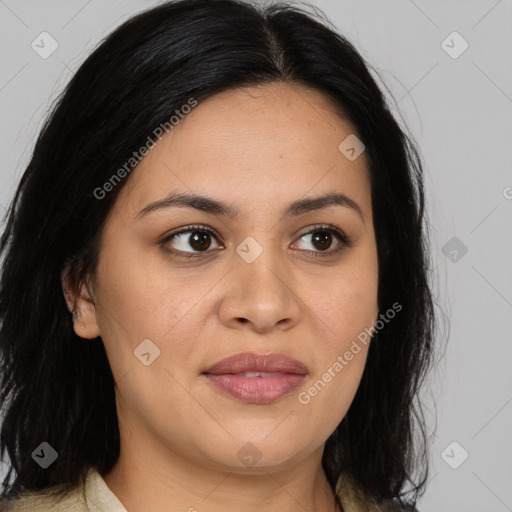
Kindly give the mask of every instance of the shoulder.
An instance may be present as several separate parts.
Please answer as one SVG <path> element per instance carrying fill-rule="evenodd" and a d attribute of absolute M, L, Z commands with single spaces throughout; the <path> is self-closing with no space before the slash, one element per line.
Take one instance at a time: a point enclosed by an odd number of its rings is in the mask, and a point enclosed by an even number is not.
<path fill-rule="evenodd" d="M 56 494 L 50 489 L 45 491 L 27 492 L 22 494 L 13 500 L 0 502 L 0 512 L 92 512 L 87 507 L 78 490 L 73 490 L 64 496 Z"/>
<path fill-rule="evenodd" d="M 90 502 L 91 494 L 91 485 L 95 483 L 98 477 L 95 470 L 91 470 L 88 474 L 85 487 L 78 485 L 73 488 L 66 488 L 63 484 L 38 491 L 25 491 L 15 498 L 11 500 L 0 501 L 0 512 L 98 512 L 95 501 Z"/>
<path fill-rule="evenodd" d="M 336 492 L 341 502 L 345 512 L 419 512 L 416 508 L 410 507 L 402 507 L 397 503 L 389 501 L 385 503 L 377 503 L 373 500 L 369 499 L 362 491 L 355 481 L 348 474 L 342 474 L 338 479 L 336 486 Z"/>

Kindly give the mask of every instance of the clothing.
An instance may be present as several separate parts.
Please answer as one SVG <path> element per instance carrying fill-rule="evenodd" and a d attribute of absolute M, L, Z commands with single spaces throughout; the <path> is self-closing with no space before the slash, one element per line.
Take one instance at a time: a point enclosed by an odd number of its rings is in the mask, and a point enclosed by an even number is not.
<path fill-rule="evenodd" d="M 50 489 L 44 491 L 40 491 L 24 495 L 11 502 L 4 503 L 0 503 L 0 512 L 127 512 L 125 508 L 116 496 L 108 487 L 106 483 L 97 470 L 93 468 L 88 471 L 85 486 L 86 503 L 83 498 L 81 489 L 77 488 L 60 501 L 50 493 Z"/>
<path fill-rule="evenodd" d="M 117 497 L 110 489 L 98 471 L 94 468 L 89 470 L 85 485 L 86 503 L 83 498 L 81 489 L 76 489 L 59 501 L 53 496 L 50 489 L 26 494 L 11 502 L 0 502 L 0 512 L 128 512 Z M 340 497 L 345 512 L 395 512 L 399 510 L 390 505 L 380 505 L 369 503 L 358 488 L 346 477 L 341 476 L 337 481 L 336 490 Z M 413 510 L 410 512 L 418 512 Z"/>

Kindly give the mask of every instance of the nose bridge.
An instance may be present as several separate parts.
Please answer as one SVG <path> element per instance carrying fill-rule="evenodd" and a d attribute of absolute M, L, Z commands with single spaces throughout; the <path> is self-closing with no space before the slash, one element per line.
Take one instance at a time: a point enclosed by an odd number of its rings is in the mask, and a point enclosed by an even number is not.
<path fill-rule="evenodd" d="M 235 263 L 233 281 L 229 288 L 229 292 L 223 299 L 221 314 L 224 322 L 244 322 L 248 321 L 258 330 L 266 330 L 279 323 L 288 325 L 296 321 L 299 315 L 299 306 L 289 283 L 286 278 L 286 264 L 279 248 L 273 245 L 269 237 L 260 243 L 253 238 L 247 237 L 236 247 Z"/>
<path fill-rule="evenodd" d="M 280 248 L 276 246 L 268 236 L 264 241 L 260 236 L 260 243 L 254 237 L 248 237 L 238 245 L 236 251 L 237 255 L 241 261 L 236 262 L 240 272 L 239 274 L 241 282 L 252 290 L 252 295 L 275 297 L 276 300 L 285 298 L 289 292 L 281 274 L 285 272 L 283 261 L 283 256 L 280 252 Z"/>

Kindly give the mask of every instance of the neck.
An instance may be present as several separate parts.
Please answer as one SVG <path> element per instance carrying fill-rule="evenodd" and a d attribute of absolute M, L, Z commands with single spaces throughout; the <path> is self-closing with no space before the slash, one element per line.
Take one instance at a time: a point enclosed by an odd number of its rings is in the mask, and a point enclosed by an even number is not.
<path fill-rule="evenodd" d="M 202 511 L 207 506 L 209 512 L 227 512 L 243 510 L 247 512 L 273 512 L 277 509 L 283 512 L 301 512 L 305 510 L 319 512 L 335 512 L 340 510 L 334 494 L 321 465 L 322 446 L 296 465 L 279 471 L 261 469 L 243 473 L 231 471 L 213 466 L 201 465 L 183 458 L 177 453 L 167 454 L 165 464 L 155 464 L 163 456 L 161 451 L 158 458 L 147 451 L 142 459 L 138 456 L 136 462 L 130 455 L 121 453 L 119 460 L 112 470 L 103 476 L 107 485 L 122 503 L 128 512 L 168 512 L 170 504 L 174 510 L 185 510 L 189 512 Z"/>

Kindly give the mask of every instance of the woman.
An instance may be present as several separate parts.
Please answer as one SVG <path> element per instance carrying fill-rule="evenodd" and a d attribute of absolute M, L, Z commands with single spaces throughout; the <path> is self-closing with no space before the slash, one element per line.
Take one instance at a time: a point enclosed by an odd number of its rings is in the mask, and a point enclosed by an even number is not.
<path fill-rule="evenodd" d="M 10 209 L 0 248 L 3 258 L 0 294 L 3 420 L 0 445 L 11 461 L 1 505 L 7 510 L 210 511 L 308 510 L 313 511 L 412 510 L 424 490 L 428 472 L 425 428 L 414 402 L 431 363 L 434 323 L 420 160 L 413 144 L 396 123 L 365 63 L 350 43 L 317 18 L 295 7 L 280 5 L 264 8 L 234 0 L 190 0 L 167 3 L 131 18 L 111 34 L 79 68 L 44 127 Z M 413 445 L 414 418 L 419 419 L 420 446 Z"/>

